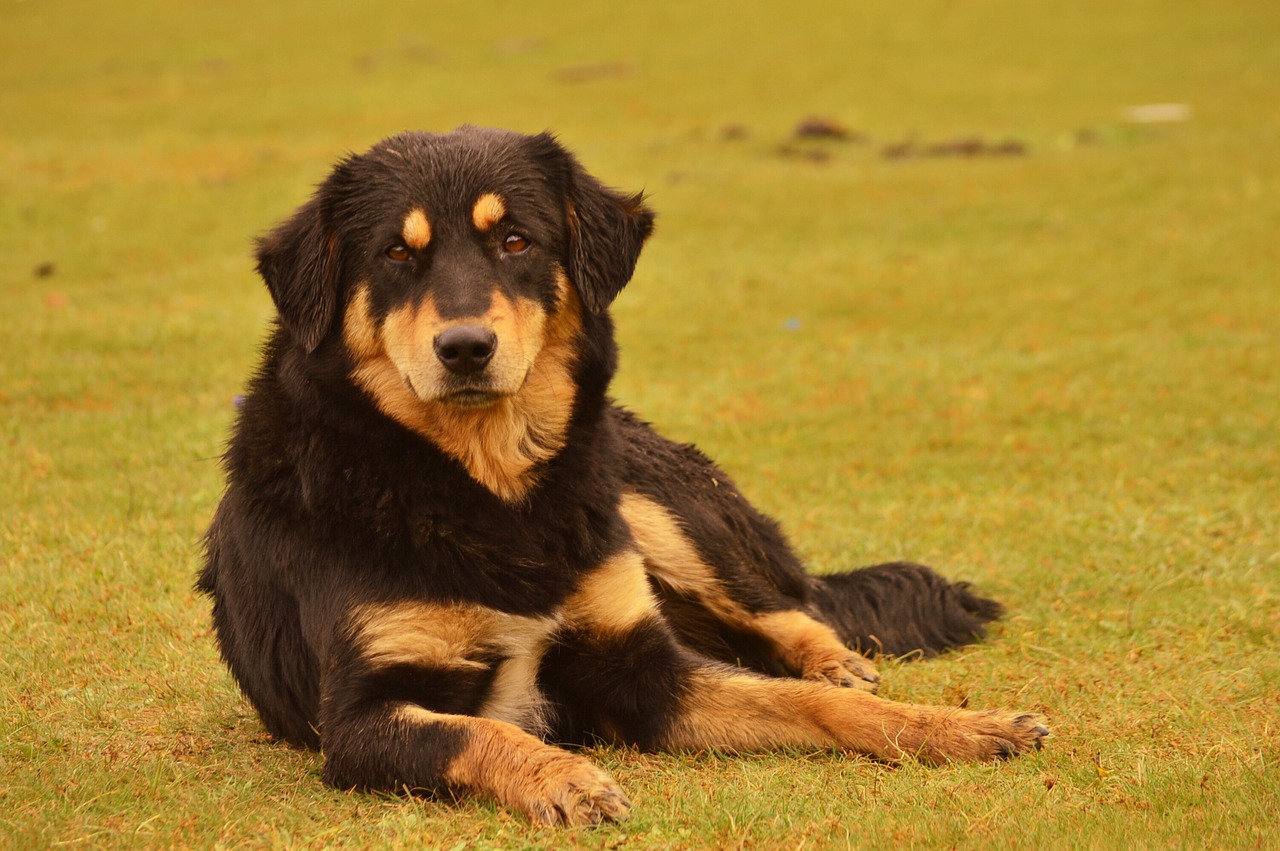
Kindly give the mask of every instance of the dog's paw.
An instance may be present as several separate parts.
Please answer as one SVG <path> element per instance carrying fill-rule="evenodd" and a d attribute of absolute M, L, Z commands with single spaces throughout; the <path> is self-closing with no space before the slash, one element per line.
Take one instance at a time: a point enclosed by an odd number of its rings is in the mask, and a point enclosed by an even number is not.
<path fill-rule="evenodd" d="M 1051 735 L 1045 717 L 1034 713 L 1017 713 L 994 711 L 983 715 L 989 715 L 993 718 L 990 729 L 982 730 L 976 734 L 979 746 L 977 759 L 985 761 L 995 759 L 1007 759 L 1032 750 L 1039 750 L 1043 747 L 1044 739 Z"/>
<path fill-rule="evenodd" d="M 541 767 L 528 785 L 523 800 L 510 802 L 535 822 L 545 825 L 571 827 L 597 824 L 607 819 L 618 821 L 626 818 L 631 807 L 631 803 L 609 774 L 588 760 L 575 754 L 562 753 Z"/>
<path fill-rule="evenodd" d="M 873 694 L 878 690 L 881 680 L 876 668 L 865 656 L 848 651 L 842 654 L 811 658 L 804 667 L 803 678 L 833 684 L 838 687 L 859 689 Z"/>
<path fill-rule="evenodd" d="M 1033 713 L 993 710 L 952 715 L 925 744 L 918 755 L 926 761 L 937 763 L 949 761 L 990 761 L 1010 758 L 1043 747 L 1044 740 L 1051 733 L 1043 716 Z"/>

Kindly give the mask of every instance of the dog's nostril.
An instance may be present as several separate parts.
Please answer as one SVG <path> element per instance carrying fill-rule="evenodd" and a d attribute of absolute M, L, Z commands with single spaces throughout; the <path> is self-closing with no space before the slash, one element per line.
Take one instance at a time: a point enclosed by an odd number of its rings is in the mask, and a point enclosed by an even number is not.
<path fill-rule="evenodd" d="M 433 342 L 434 348 L 438 358 L 449 371 L 463 375 L 475 373 L 483 369 L 492 357 L 496 348 L 497 339 L 495 334 L 487 328 L 474 325 L 464 325 L 451 328 L 438 335 Z"/>

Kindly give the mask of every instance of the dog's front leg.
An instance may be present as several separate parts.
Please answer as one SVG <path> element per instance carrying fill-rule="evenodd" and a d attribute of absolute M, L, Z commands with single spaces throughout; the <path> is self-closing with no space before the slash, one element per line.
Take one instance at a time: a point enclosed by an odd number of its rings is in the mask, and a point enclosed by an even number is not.
<path fill-rule="evenodd" d="M 479 793 L 542 824 L 573 826 L 625 818 L 631 804 L 609 775 L 588 759 L 547 744 L 511 724 L 490 719 L 434 713 L 415 704 L 382 702 L 354 715 L 328 720 L 321 734 L 325 756 L 324 780 L 334 787 L 372 789 L 416 793 Z"/>
<path fill-rule="evenodd" d="M 480 793 L 543 824 L 574 826 L 625 817 L 631 805 L 611 777 L 584 757 L 547 744 L 519 726 L 540 727 L 538 695 L 522 694 L 524 658 L 540 651 L 540 636 L 549 625 L 477 607 L 401 604 L 360 606 L 334 641 L 322 686 L 320 737 L 325 759 L 324 780 L 335 787 L 439 794 Z"/>

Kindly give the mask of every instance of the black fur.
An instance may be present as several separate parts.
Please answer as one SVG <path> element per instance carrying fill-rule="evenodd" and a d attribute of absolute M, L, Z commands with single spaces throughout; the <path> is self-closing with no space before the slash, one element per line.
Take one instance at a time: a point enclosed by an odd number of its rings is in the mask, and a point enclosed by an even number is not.
<path fill-rule="evenodd" d="M 998 602 L 978 596 L 967 583 L 950 583 L 929 568 L 916 564 L 896 562 L 818 578 L 817 606 L 845 643 L 866 652 L 902 656 L 918 653 L 928 656 L 983 636 L 985 624 L 1001 616 L 1003 609 Z"/>
<path fill-rule="evenodd" d="M 479 714 L 513 659 L 491 635 L 457 658 L 406 655 L 381 665 L 369 655 L 380 613 L 419 604 L 425 612 L 475 611 L 555 624 L 536 666 L 544 735 L 558 742 L 602 737 L 663 748 L 686 706 L 689 678 L 716 659 L 780 677 L 799 675 L 748 621 L 757 615 L 796 611 L 832 627 L 849 646 L 897 654 L 934 653 L 978 637 L 1000 607 L 918 565 L 892 564 L 818 579 L 807 575 L 776 524 L 749 505 L 725 474 L 694 448 L 671 443 L 606 398 L 617 357 L 608 307 L 629 279 L 655 219 L 640 197 L 608 190 L 551 138 L 464 127 L 450 135 L 402 134 L 340 163 L 311 200 L 259 244 L 258 265 L 280 316 L 249 387 L 225 457 L 227 489 L 209 530 L 198 588 L 213 598 L 213 625 L 223 656 L 273 737 L 326 751 L 325 779 L 336 786 L 441 789 L 487 728 L 458 727 L 448 719 Z M 366 298 L 369 324 L 431 301 L 443 315 L 470 315 L 500 296 L 544 310 L 548 322 L 578 322 L 571 362 L 571 412 L 559 445 L 529 471 L 527 490 L 505 496 L 482 484 L 462 460 L 387 411 L 398 410 L 355 379 L 362 359 L 345 336 L 357 290 Z M 634 543 L 619 500 L 635 493 L 668 510 L 714 576 L 707 597 L 651 576 L 660 607 L 633 624 L 577 622 L 572 600 Z M 534 247 L 506 254 L 497 235 L 472 226 L 470 205 L 480 192 L 501 192 L 509 221 Z M 433 234 L 409 262 L 389 261 L 386 246 L 400 239 L 401 221 L 415 205 L 428 211 Z M 586 309 L 575 319 L 555 286 L 563 273 Z M 393 650 L 407 631 L 434 627 L 409 620 L 378 640 Z M 440 713 L 430 721 L 402 714 L 405 706 Z M 742 614 L 726 621 L 716 600 Z"/>
<path fill-rule="evenodd" d="M 322 196 L 317 196 L 305 205 L 287 222 L 259 242 L 257 267 L 275 303 L 280 320 L 309 353 L 313 351 L 332 325 L 336 312 L 341 261 L 337 254 L 337 242 L 334 233 L 326 223 L 331 213 L 322 206 Z"/>
<path fill-rule="evenodd" d="M 566 633 L 544 658 L 539 681 L 558 710 L 556 741 L 586 744 L 598 738 L 609 738 L 612 730 L 624 729 L 627 743 L 652 751 L 661 748 L 662 737 L 688 688 L 683 676 L 692 662 L 687 650 L 674 641 L 667 624 L 653 619 L 621 636 L 599 636 L 586 632 Z M 645 659 L 646 665 L 637 670 L 634 659 Z"/>

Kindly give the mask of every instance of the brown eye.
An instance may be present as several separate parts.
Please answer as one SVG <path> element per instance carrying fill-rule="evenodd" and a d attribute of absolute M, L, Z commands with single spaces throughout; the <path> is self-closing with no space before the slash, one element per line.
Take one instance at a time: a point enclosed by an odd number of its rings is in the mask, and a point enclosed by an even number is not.
<path fill-rule="evenodd" d="M 517 233 L 512 233 L 505 238 L 504 243 L 504 248 L 508 253 L 519 254 L 527 250 L 530 245 L 529 239 Z"/>
<path fill-rule="evenodd" d="M 406 246 L 399 244 L 395 244 L 386 249 L 385 255 L 393 261 L 399 263 L 407 262 L 411 259 L 412 255 L 410 251 Z"/>

